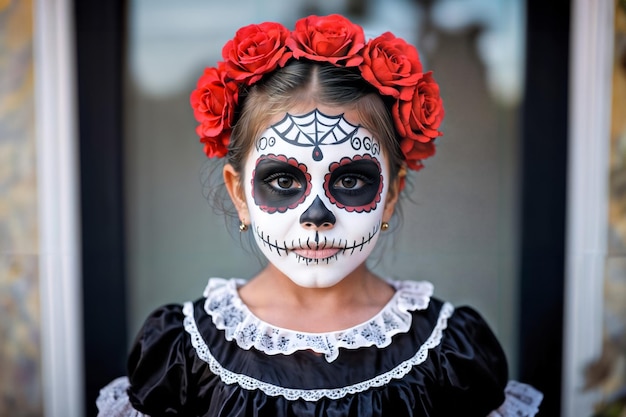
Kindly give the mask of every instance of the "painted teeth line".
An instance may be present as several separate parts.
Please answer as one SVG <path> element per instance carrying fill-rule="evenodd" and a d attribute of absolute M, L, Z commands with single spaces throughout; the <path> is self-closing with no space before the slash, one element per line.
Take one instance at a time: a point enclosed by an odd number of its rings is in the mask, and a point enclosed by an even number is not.
<path fill-rule="evenodd" d="M 362 251 L 364 246 L 372 241 L 372 240 L 379 230 L 379 226 L 376 226 L 372 232 L 368 234 L 368 238 L 363 237 L 361 242 L 359 243 L 358 244 L 356 240 L 352 245 L 353 246 L 347 246 L 343 248 L 344 252 L 351 249 L 351 254 L 354 253 L 357 248 L 361 251 Z"/>
<path fill-rule="evenodd" d="M 342 245 L 341 238 L 335 246 L 335 239 L 329 244 L 326 236 L 322 245 L 318 243 L 315 244 L 315 250 L 322 250 L 328 247 L 337 247 L 342 251 L 327 258 L 319 259 L 312 259 L 296 254 L 298 261 L 305 261 L 307 265 L 311 263 L 319 264 L 320 261 L 328 264 L 332 258 L 337 259 L 338 255 L 350 250 L 352 255 L 357 250 L 362 251 L 364 246 L 370 243 L 380 229 L 379 225 L 377 225 L 372 232 L 369 233 L 367 238 L 363 237 L 361 242 L 354 241 L 352 245 Z M 290 250 L 287 247 L 286 242 L 283 242 L 282 246 L 279 246 L 278 241 L 271 242 L 268 234 L 267 238 L 257 227 L 256 230 L 257 235 L 265 245 L 269 247 L 270 250 L 275 249 L 278 255 L 282 257 L 281 250 L 286 256 Z M 311 244 L 311 239 L 308 237 L 304 245 L 300 239 L 298 241 L 298 245 L 300 249 L 307 249 L 312 250 L 314 249 Z M 294 242 L 292 240 L 292 247 L 295 247 Z"/>
<path fill-rule="evenodd" d="M 281 251 L 283 251 L 286 256 L 288 252 L 288 250 L 285 244 L 283 242 L 283 246 L 279 246 L 278 242 L 276 239 L 273 244 L 269 239 L 269 234 L 266 238 L 264 234 L 264 233 L 259 231 L 258 227 L 257 226 L 256 231 L 257 235 L 261 240 L 264 244 L 268 246 L 271 252 L 272 248 L 276 250 L 277 254 L 282 257 Z"/>

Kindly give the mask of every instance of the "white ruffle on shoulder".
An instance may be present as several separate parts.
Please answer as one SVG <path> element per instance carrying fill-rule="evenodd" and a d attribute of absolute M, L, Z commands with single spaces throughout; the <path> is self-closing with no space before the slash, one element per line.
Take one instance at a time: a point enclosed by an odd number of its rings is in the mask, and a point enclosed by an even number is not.
<path fill-rule="evenodd" d="M 339 356 L 339 348 L 350 349 L 373 346 L 383 348 L 389 345 L 394 335 L 409 332 L 412 320 L 411 312 L 428 308 L 434 285 L 426 281 L 387 281 L 396 291 L 392 298 L 379 313 L 369 320 L 350 328 L 334 332 L 316 333 L 302 332 L 273 326 L 254 315 L 238 296 L 238 288 L 244 284 L 244 280 L 236 279 L 210 278 L 204 293 L 206 300 L 203 308 L 212 318 L 213 322 L 217 328 L 224 331 L 227 340 L 236 342 L 239 347 L 248 350 L 254 348 L 269 355 L 282 354 L 288 355 L 299 350 L 311 350 L 324 355 L 328 362 L 334 361 Z"/>

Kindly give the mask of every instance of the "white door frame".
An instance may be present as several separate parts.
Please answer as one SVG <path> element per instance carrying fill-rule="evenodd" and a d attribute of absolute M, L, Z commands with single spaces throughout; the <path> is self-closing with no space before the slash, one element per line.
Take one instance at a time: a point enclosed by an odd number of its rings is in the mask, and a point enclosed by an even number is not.
<path fill-rule="evenodd" d="M 598 399 L 599 392 L 583 391 L 584 382 L 584 367 L 599 357 L 602 347 L 603 317 L 603 289 L 607 251 L 608 211 L 608 194 L 613 52 L 615 2 L 611 0 L 573 0 L 571 9 L 570 48 L 570 85 L 568 178 L 567 199 L 567 238 L 565 276 L 564 346 L 562 384 L 562 417 L 586 417 L 592 414 L 594 404 Z"/>
<path fill-rule="evenodd" d="M 42 374 L 44 415 L 48 417 L 80 417 L 84 415 L 84 395 L 83 366 L 80 228 L 79 167 L 77 132 L 76 87 L 73 4 L 71 0 L 34 0 L 34 63 L 37 159 L 39 246 L 39 273 L 40 281 L 42 352 Z"/>

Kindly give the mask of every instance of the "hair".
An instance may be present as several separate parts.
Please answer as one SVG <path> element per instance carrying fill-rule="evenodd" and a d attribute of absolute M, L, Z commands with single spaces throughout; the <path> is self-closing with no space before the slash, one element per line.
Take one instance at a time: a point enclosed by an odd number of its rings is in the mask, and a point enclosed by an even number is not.
<path fill-rule="evenodd" d="M 302 60 L 295 60 L 285 66 L 269 74 L 257 83 L 240 93 L 240 106 L 232 132 L 227 156 L 227 160 L 237 172 L 241 173 L 244 162 L 255 140 L 267 126 L 271 119 L 277 115 L 283 114 L 298 105 L 313 103 L 331 106 L 340 106 L 355 111 L 361 124 L 376 136 L 388 159 L 391 179 L 395 179 L 403 162 L 403 158 L 399 145 L 399 139 L 393 124 L 390 110 L 391 104 L 386 102 L 374 87 L 363 79 L 356 68 L 337 67 L 328 63 L 319 63 Z"/>

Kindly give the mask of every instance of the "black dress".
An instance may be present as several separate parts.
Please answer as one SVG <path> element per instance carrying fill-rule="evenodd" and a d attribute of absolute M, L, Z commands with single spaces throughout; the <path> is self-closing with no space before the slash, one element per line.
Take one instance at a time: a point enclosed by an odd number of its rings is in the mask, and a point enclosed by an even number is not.
<path fill-rule="evenodd" d="M 507 409 L 533 416 L 541 397 L 531 388 L 522 384 L 509 384 L 508 404 L 503 405 L 508 381 L 506 358 L 495 336 L 477 312 L 468 307 L 456 308 L 432 297 L 432 286 L 429 282 L 390 281 L 397 291 L 385 308 L 369 321 L 343 331 L 324 333 L 304 333 L 276 327 L 255 317 L 238 297 L 237 288 L 243 281 L 212 278 L 202 298 L 192 303 L 162 306 L 149 316 L 137 338 L 128 360 L 128 379 L 119 379 L 103 390 L 98 404 L 101 416 L 273 416 L 317 416 L 321 417 L 356 416 L 479 416 L 506 415 Z M 528 394 L 535 394 L 533 402 L 527 399 Z"/>

